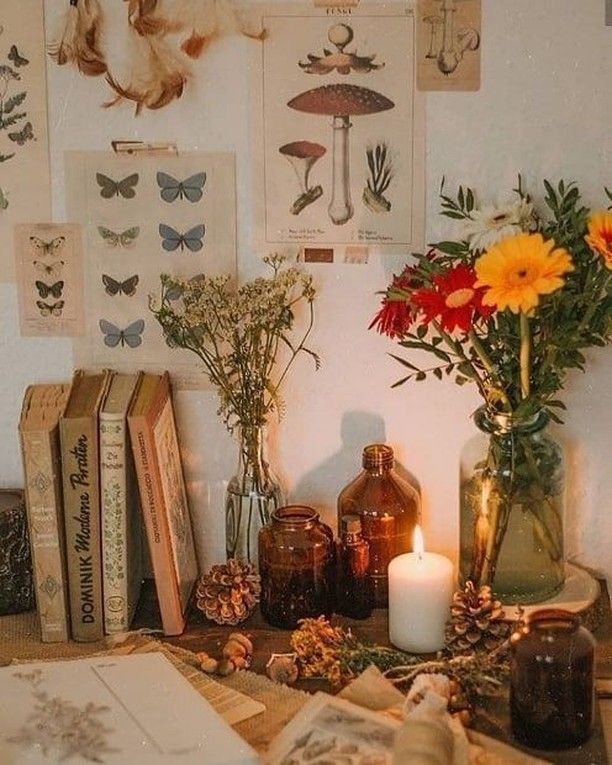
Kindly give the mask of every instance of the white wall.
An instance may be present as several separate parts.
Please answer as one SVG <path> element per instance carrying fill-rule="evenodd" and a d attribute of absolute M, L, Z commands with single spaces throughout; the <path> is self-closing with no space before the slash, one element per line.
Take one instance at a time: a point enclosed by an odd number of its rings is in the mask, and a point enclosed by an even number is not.
<path fill-rule="evenodd" d="M 444 174 L 451 189 L 460 182 L 475 186 L 485 198 L 513 186 L 519 170 L 533 187 L 541 177 L 577 179 L 588 204 L 603 205 L 602 186 L 612 186 L 612 102 L 609 95 L 612 70 L 612 29 L 604 26 L 604 0 L 483 0 L 482 90 L 477 93 L 440 93 L 427 96 L 427 234 L 429 242 L 441 236 L 444 222 L 437 214 L 437 189 Z M 390 258 L 363 265 L 320 265 L 312 267 L 320 292 L 313 345 L 323 358 L 323 369 L 316 374 L 305 359 L 295 368 L 286 389 L 288 414 L 275 435 L 274 459 L 293 499 L 316 505 L 332 519 L 336 494 L 359 466 L 362 445 L 385 437 L 423 487 L 425 534 L 429 547 L 455 556 L 457 531 L 457 462 L 460 445 L 473 433 L 469 415 L 479 402 L 474 391 L 435 381 L 389 390 L 400 370 L 385 354 L 393 345 L 366 329 L 379 301 L 374 291 L 383 288 L 392 272 L 401 270 L 402 259 Z M 60 221 L 64 213 L 63 154 L 64 149 L 107 149 L 112 138 L 173 139 L 183 149 L 236 150 L 238 174 L 239 265 L 244 276 L 255 273 L 257 261 L 249 246 L 251 187 L 249 163 L 248 51 L 255 43 L 234 37 L 214 45 L 200 64 L 184 100 L 163 110 L 133 118 L 129 106 L 103 112 L 98 106 L 108 94 L 103 84 L 49 63 L 50 128 L 55 217 Z M 570 551 L 612 574 L 612 481 L 610 467 L 610 437 L 612 421 L 611 352 L 592 353 L 588 375 L 571 376 L 566 397 L 570 409 L 563 435 L 570 442 L 570 494 L 567 535 Z M 15 287 L 1 284 L 0 357 L 3 361 L 0 389 L 0 482 L 9 487 L 22 482 L 15 431 L 20 400 L 27 382 L 65 379 L 72 370 L 70 341 L 18 338 Z M 235 449 L 216 417 L 212 394 L 179 394 L 179 419 L 185 445 L 185 458 L 200 535 L 208 557 L 223 557 L 222 496 L 222 480 L 232 473 Z M 112 38 L 120 48 L 123 7 L 114 0 L 102 2 L 117 19 Z M 48 30 L 54 28 L 65 3 L 46 0 Z"/>

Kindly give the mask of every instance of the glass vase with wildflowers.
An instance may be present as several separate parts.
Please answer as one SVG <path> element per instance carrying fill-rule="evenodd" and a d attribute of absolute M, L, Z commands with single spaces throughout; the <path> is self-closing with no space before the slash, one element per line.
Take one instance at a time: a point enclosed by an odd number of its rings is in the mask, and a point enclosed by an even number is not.
<path fill-rule="evenodd" d="M 549 594 L 559 589 L 563 581 L 560 479 L 562 472 L 560 452 L 544 437 L 533 438 L 550 419 L 561 423 L 560 412 L 565 407 L 559 396 L 570 368 L 585 370 L 585 348 L 608 345 L 612 332 L 612 211 L 592 212 L 582 204 L 578 187 L 572 183 L 544 181 L 544 205 L 536 207 L 519 178 L 515 201 L 504 206 L 478 206 L 473 189 L 460 187 L 456 196 L 441 193 L 442 215 L 459 222 L 461 229 L 458 239 L 438 242 L 393 280 L 370 327 L 396 340 L 402 348 L 433 355 L 434 365 L 417 365 L 417 359 L 391 354 L 406 370 L 394 388 L 412 380 L 449 377 L 459 384 L 475 383 L 484 402 L 475 419 L 489 435 L 487 451 L 461 479 L 462 524 L 462 575 L 478 584 L 496 584 L 496 572 L 518 566 L 516 549 L 504 554 L 504 539 L 514 525 L 527 522 L 537 555 L 531 562 L 534 578 L 544 579 L 538 565 L 554 571 L 548 583 Z M 537 598 L 537 593 L 514 586 L 515 599 Z M 511 587 L 497 585 L 497 591 L 512 600 Z M 519 528 L 524 544 L 530 544 L 524 527 Z"/>
<path fill-rule="evenodd" d="M 258 529 L 268 521 L 270 513 L 281 503 L 280 487 L 272 475 L 264 451 L 264 429 L 271 415 L 282 416 L 285 407 L 279 390 L 298 355 L 307 354 L 319 369 L 319 356 L 306 346 L 314 324 L 315 291 L 311 276 L 293 268 L 285 268 L 283 256 L 273 255 L 263 259 L 273 274 L 267 278 L 257 278 L 236 288 L 228 276 L 214 277 L 198 276 L 186 281 L 163 274 L 160 300 L 152 299 L 150 306 L 169 344 L 192 352 L 200 358 L 205 373 L 216 390 L 219 401 L 219 413 L 231 433 L 238 432 L 240 446 L 238 472 L 229 482 L 226 500 L 226 544 L 228 556 L 256 562 Z M 301 331 L 297 330 L 297 315 L 303 305 L 308 316 Z"/>

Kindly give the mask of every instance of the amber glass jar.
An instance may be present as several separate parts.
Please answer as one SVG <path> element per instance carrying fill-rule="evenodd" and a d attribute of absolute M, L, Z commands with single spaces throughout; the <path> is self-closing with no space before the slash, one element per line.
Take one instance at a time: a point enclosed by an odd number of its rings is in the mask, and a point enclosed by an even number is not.
<path fill-rule="evenodd" d="M 517 740 L 530 747 L 548 750 L 557 750 L 580 746 L 589 736 L 592 728 L 594 705 L 594 655 L 595 641 L 590 633 L 580 625 L 578 615 L 562 610 L 544 609 L 531 614 L 527 624 L 514 634 L 511 641 L 511 687 L 510 700 L 512 731 Z"/>
<path fill-rule="evenodd" d="M 413 534 L 420 512 L 420 498 L 415 489 L 394 471 L 394 454 L 392 448 L 383 444 L 372 444 L 363 449 L 363 471 L 343 489 L 338 499 L 338 528 L 342 528 L 342 518 L 346 515 L 358 515 L 361 520 L 363 537 L 369 544 L 369 561 L 368 572 L 371 579 L 375 607 L 386 607 L 388 603 L 388 588 L 387 571 L 390 560 L 400 554 L 411 551 Z"/>
<path fill-rule="evenodd" d="M 329 616 L 333 613 L 335 583 L 334 578 L 334 546 L 333 533 L 330 528 L 320 521 L 318 514 L 307 506 L 291 505 L 280 508 L 272 513 L 271 522 L 259 532 L 259 563 L 262 589 L 261 598 L 261 610 L 264 617 L 270 624 L 287 629 L 295 629 L 300 619 L 324 615 Z"/>

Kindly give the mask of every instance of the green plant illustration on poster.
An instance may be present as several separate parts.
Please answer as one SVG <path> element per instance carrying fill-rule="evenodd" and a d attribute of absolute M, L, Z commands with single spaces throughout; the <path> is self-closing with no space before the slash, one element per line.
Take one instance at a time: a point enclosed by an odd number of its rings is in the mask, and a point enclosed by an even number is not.
<path fill-rule="evenodd" d="M 0 163 L 4 163 L 14 158 L 18 150 L 31 140 L 35 139 L 31 122 L 27 120 L 28 114 L 24 106 L 27 96 L 27 91 L 21 88 L 21 75 L 18 70 L 28 65 L 30 61 L 19 52 L 14 43 L 5 55 L 5 63 L 0 63 L 0 136 L 5 135 L 9 142 L 3 141 L 0 147 Z M 0 209 L 7 209 L 9 202 L 6 191 L 0 188 Z"/>

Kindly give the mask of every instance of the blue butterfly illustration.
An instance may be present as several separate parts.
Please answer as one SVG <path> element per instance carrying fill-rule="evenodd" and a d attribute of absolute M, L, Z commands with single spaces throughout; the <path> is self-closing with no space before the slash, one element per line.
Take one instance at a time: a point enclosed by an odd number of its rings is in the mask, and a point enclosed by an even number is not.
<path fill-rule="evenodd" d="M 200 200 L 203 194 L 203 188 L 206 182 L 207 177 L 205 172 L 200 172 L 189 177 L 183 181 L 179 181 L 166 173 L 159 171 L 156 176 L 161 198 L 168 203 L 174 202 L 177 198 L 181 199 L 185 198 L 190 202 L 194 203 Z"/>
<path fill-rule="evenodd" d="M 180 233 L 170 226 L 163 224 L 159 224 L 159 234 L 162 239 L 162 248 L 170 253 L 180 248 L 182 252 L 186 248 L 192 252 L 196 252 L 202 249 L 203 245 L 203 239 L 205 235 L 205 224 L 196 225 L 184 233 Z"/>
<path fill-rule="evenodd" d="M 132 349 L 141 345 L 142 341 L 142 334 L 144 330 L 145 324 L 144 320 L 140 319 L 133 322 L 124 329 L 119 328 L 110 322 L 104 319 L 99 319 L 99 325 L 100 329 L 104 336 L 103 340 L 106 347 L 115 348 L 120 344 L 122 348 L 126 345 Z"/>

